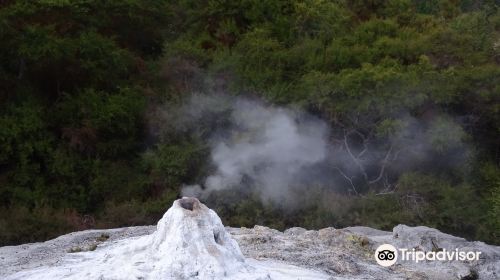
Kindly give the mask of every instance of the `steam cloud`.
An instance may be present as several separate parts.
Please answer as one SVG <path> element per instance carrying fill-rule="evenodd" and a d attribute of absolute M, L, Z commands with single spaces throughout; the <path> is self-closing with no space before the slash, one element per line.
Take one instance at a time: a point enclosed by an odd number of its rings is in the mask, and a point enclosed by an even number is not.
<path fill-rule="evenodd" d="M 245 99 L 233 99 L 228 103 L 231 111 L 229 130 L 215 136 L 212 142 L 211 160 L 216 167 L 215 173 L 206 178 L 203 189 L 200 185 L 185 186 L 182 191 L 183 196 L 203 196 L 215 190 L 222 190 L 240 186 L 250 181 L 257 189 L 264 200 L 276 201 L 287 195 L 297 179 L 307 173 L 310 167 L 322 162 L 326 159 L 328 146 L 327 141 L 328 130 L 326 123 L 307 114 L 295 110 L 266 106 L 261 103 Z M 196 101 L 198 110 L 202 109 Z"/>
<path fill-rule="evenodd" d="M 365 143 L 355 132 L 347 136 L 342 128 L 329 128 L 325 122 L 299 110 L 268 105 L 258 101 L 221 95 L 194 94 L 187 104 L 174 109 L 163 111 L 167 116 L 163 116 L 160 128 L 192 135 L 196 135 L 209 145 L 213 171 L 200 184 L 183 186 L 182 195 L 206 199 L 213 191 L 236 190 L 249 190 L 260 195 L 263 202 L 271 202 L 291 208 L 300 205 L 300 201 L 307 201 L 304 188 L 311 187 L 354 194 L 365 191 L 373 182 L 386 189 L 396 182 L 399 174 L 416 170 L 427 172 L 434 172 L 454 170 L 466 175 L 467 164 L 472 158 L 472 151 L 465 141 L 465 133 L 460 125 L 449 116 L 436 112 L 432 117 L 425 119 L 417 119 L 404 112 L 394 117 L 396 121 L 390 134 L 384 138 L 373 138 Z"/>

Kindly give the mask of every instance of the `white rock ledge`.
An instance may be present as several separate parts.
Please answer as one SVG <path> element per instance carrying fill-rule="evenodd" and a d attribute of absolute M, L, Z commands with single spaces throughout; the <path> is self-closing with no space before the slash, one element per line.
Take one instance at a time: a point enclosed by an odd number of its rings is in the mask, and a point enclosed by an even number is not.
<path fill-rule="evenodd" d="M 459 279 L 467 280 L 480 279 L 500 279 L 500 247 L 488 245 L 481 242 L 471 242 L 425 227 L 396 226 L 392 233 L 364 227 L 353 227 L 342 229 L 327 228 L 316 231 L 293 227 L 283 232 L 257 225 L 253 229 L 224 227 L 217 214 L 194 198 L 184 198 L 175 201 L 156 226 L 133 227 L 105 230 L 91 230 L 71 233 L 46 242 L 12 246 L 0 247 L 0 279 L 14 280 L 23 279 L 318 279 Z M 376 248 L 385 242 L 398 247 L 425 251 L 440 250 L 482 251 L 480 261 L 469 262 L 457 261 L 399 262 L 388 268 L 377 265 L 373 257 Z M 83 252 L 68 253 L 73 250 L 82 248 Z"/>

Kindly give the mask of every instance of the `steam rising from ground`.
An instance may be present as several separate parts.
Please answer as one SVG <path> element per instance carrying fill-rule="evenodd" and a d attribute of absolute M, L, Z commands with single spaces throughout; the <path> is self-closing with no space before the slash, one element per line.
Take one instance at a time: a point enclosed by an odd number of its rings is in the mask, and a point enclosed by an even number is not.
<path fill-rule="evenodd" d="M 185 105 L 170 111 L 168 118 L 161 123 L 175 126 L 166 129 L 195 135 L 209 145 L 213 171 L 198 185 L 183 186 L 182 195 L 206 199 L 213 191 L 235 190 L 260 195 L 263 202 L 272 202 L 290 209 L 311 199 L 306 196 L 315 188 L 354 194 L 362 193 L 370 189 L 384 192 L 394 190 L 399 175 L 416 170 L 424 172 L 448 172 L 454 170 L 466 175 L 467 162 L 471 162 L 471 148 L 464 142 L 466 134 L 461 125 L 445 114 L 435 112 L 425 118 L 418 119 L 405 112 L 395 115 L 389 123 L 382 123 L 381 128 L 389 127 L 389 133 L 369 132 L 357 128 L 335 127 L 329 128 L 326 122 L 299 110 L 268 105 L 259 101 L 222 95 L 211 95 L 195 94 Z"/>
<path fill-rule="evenodd" d="M 216 168 L 215 174 L 209 176 L 204 183 L 204 188 L 198 185 L 184 187 L 182 193 L 186 196 L 202 196 L 215 190 L 222 190 L 250 183 L 255 186 L 264 200 L 278 201 L 289 193 L 288 189 L 293 186 L 295 181 L 302 177 L 308 168 L 326 159 L 328 146 L 326 137 L 328 133 L 327 125 L 323 121 L 301 112 L 295 110 L 268 106 L 258 102 L 245 99 L 233 99 L 228 103 L 231 111 L 229 129 L 213 138 L 211 158 Z"/>

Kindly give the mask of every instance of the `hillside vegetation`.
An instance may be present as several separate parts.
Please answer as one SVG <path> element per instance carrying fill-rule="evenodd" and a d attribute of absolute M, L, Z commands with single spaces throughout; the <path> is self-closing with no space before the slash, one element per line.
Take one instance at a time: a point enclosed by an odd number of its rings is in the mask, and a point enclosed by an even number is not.
<path fill-rule="evenodd" d="M 248 226 L 260 224 L 280 229 L 295 226 L 313 228 L 363 225 L 389 230 L 396 224 L 427 225 L 458 236 L 500 244 L 500 8 L 495 0 L 330 0 L 240 0 L 177 1 L 147 0 L 107 0 L 7 0 L 0 3 L 0 214 L 0 245 L 14 244 L 51 238 L 66 232 L 90 228 L 150 224 L 156 222 L 179 194 L 182 184 L 198 183 L 211 172 L 210 149 L 206 140 L 215 126 L 225 124 L 223 112 L 215 121 L 200 122 L 196 128 L 174 129 L 161 116 L 180 106 L 195 92 L 240 96 L 261 100 L 267 104 L 297 108 L 325 120 L 331 129 L 331 145 L 347 153 L 349 165 L 332 167 L 337 177 L 334 188 L 318 185 L 304 186 L 302 207 L 290 209 L 260 201 L 252 189 L 214 193 L 205 202 L 215 209 L 228 226 Z M 423 131 L 425 139 L 415 139 L 413 131 Z"/>

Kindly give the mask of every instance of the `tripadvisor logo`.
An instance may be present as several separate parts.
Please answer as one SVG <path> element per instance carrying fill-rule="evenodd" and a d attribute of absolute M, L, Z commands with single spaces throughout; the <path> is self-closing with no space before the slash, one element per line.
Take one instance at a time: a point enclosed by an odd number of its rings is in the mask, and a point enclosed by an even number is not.
<path fill-rule="evenodd" d="M 444 249 L 437 252 L 432 251 L 428 252 L 412 250 L 402 248 L 396 249 L 393 245 L 387 244 L 381 244 L 376 250 L 374 256 L 377 263 L 382 266 L 387 267 L 396 263 L 399 258 L 402 261 L 413 261 L 417 263 L 423 261 L 475 261 L 479 260 L 481 252 L 477 251 L 460 251 L 457 249 L 450 251 Z"/>
<path fill-rule="evenodd" d="M 375 259 L 379 265 L 386 267 L 393 265 L 397 260 L 397 253 L 398 253 L 395 247 L 389 244 L 383 244 L 378 247 L 375 252 Z"/>

